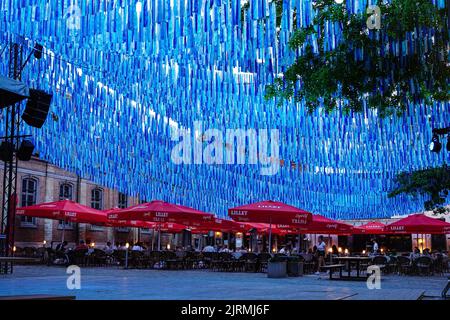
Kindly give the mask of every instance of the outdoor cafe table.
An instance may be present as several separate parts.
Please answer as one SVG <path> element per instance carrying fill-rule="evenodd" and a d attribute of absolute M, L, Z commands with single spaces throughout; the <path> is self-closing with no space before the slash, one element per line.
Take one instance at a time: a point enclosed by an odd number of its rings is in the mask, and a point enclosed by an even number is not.
<path fill-rule="evenodd" d="M 361 276 L 360 269 L 361 262 L 367 262 L 371 260 L 373 258 L 367 257 L 348 256 L 346 257 L 338 257 L 334 259 L 336 259 L 340 262 L 346 262 L 348 271 L 346 276 L 342 275 L 341 275 L 339 279 L 342 280 L 348 280 L 365 281 L 367 280 L 367 276 L 366 274 L 362 275 Z M 352 265 L 355 264 L 356 266 L 356 276 L 352 276 Z"/>

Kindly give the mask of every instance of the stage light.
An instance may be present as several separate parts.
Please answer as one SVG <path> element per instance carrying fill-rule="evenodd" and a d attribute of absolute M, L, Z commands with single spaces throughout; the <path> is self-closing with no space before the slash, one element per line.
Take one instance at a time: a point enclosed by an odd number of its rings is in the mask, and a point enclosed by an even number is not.
<path fill-rule="evenodd" d="M 437 134 L 433 134 L 432 142 L 431 142 L 429 147 L 431 152 L 435 152 L 437 153 L 441 150 L 442 146 L 442 145 L 439 140 L 439 136 Z"/>

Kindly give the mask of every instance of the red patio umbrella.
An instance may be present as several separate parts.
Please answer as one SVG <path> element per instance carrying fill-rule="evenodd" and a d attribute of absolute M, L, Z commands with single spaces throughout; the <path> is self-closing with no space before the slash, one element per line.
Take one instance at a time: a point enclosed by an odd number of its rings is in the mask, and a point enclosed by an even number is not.
<path fill-rule="evenodd" d="M 429 217 L 424 214 L 414 214 L 399 220 L 384 227 L 384 231 L 396 234 L 445 234 L 450 233 L 450 223 L 437 219 Z"/>
<path fill-rule="evenodd" d="M 303 233 L 318 234 L 322 233 L 325 234 L 348 234 L 352 232 L 353 228 L 351 225 L 334 220 L 330 219 L 318 214 L 314 214 L 311 221 L 308 225 L 304 226 L 297 227 L 298 230 Z"/>
<path fill-rule="evenodd" d="M 387 233 L 384 229 L 386 225 L 380 222 L 372 221 L 357 227 L 354 227 L 352 231 L 353 234 L 361 234 L 376 235 L 385 234 Z"/>
<path fill-rule="evenodd" d="M 268 200 L 232 208 L 228 210 L 230 217 L 239 222 L 252 222 L 274 224 L 286 224 L 295 226 L 308 224 L 311 219 L 312 215 L 310 212 L 276 201 Z"/>
<path fill-rule="evenodd" d="M 107 218 L 104 212 L 75 202 L 70 200 L 55 201 L 57 202 L 42 203 L 30 206 L 18 208 L 16 211 L 17 215 L 31 216 L 33 217 L 67 221 L 68 222 L 82 223 L 99 224 L 103 224 L 107 223 Z"/>
<path fill-rule="evenodd" d="M 187 226 L 181 224 L 175 223 L 165 222 L 167 223 L 158 224 L 160 223 L 151 223 L 153 226 L 153 228 L 158 228 L 161 232 L 170 233 L 179 233 L 188 228 Z"/>
<path fill-rule="evenodd" d="M 209 213 L 207 213 L 191 208 L 158 200 L 155 200 L 148 203 L 139 204 L 122 210 L 119 212 L 108 213 L 108 218 L 114 220 L 137 220 L 154 222 L 159 223 L 170 222 L 179 223 L 184 225 L 188 225 L 213 219 L 214 215 Z"/>
<path fill-rule="evenodd" d="M 218 218 L 214 218 L 214 219 L 206 221 L 202 221 L 201 223 L 194 223 L 193 226 L 196 230 L 210 231 L 231 232 L 244 232 L 245 230 L 245 226 L 240 223 L 230 220 Z"/>
<path fill-rule="evenodd" d="M 267 200 L 237 207 L 228 210 L 230 217 L 239 222 L 246 222 L 269 223 L 269 240 L 270 252 L 272 247 L 271 234 L 272 224 L 286 224 L 294 226 L 304 226 L 308 224 L 312 217 L 311 213 L 301 209 L 277 201 Z"/>
<path fill-rule="evenodd" d="M 185 206 L 173 204 L 159 200 L 155 200 L 148 203 L 139 204 L 122 210 L 119 212 L 108 213 L 108 218 L 114 220 L 137 220 L 154 222 L 160 224 L 168 222 L 172 223 L 176 223 L 188 226 L 214 219 L 214 214 L 207 213 Z M 160 232 L 158 235 L 158 248 L 160 248 Z"/>
<path fill-rule="evenodd" d="M 270 224 L 260 223 L 241 223 L 242 226 L 245 226 L 245 232 L 249 232 L 252 229 L 256 229 L 256 232 L 262 234 L 268 234 L 272 231 L 272 234 L 278 235 L 295 234 L 295 230 L 283 227 L 279 227 L 278 225 L 274 225 L 270 226 Z"/>
<path fill-rule="evenodd" d="M 114 220 L 108 219 L 106 224 L 105 225 L 109 227 L 124 227 L 143 228 L 151 228 L 154 226 L 151 222 L 135 220 Z M 124 209 L 117 208 L 113 208 L 111 209 L 105 210 L 103 211 L 106 216 L 111 213 L 117 213 Z"/>
<path fill-rule="evenodd" d="M 107 215 L 102 211 L 80 204 L 70 200 L 60 200 L 60 201 L 44 203 L 18 208 L 15 214 L 20 215 L 57 220 L 62 220 L 66 222 L 83 223 L 95 224 L 100 225 L 104 225 L 108 223 Z M 62 241 L 64 241 L 64 232 L 65 228 L 63 228 L 62 237 Z"/>

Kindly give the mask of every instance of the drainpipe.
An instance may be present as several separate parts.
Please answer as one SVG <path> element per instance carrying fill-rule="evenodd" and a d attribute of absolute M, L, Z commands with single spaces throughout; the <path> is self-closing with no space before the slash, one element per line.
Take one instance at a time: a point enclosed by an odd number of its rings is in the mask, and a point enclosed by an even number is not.
<path fill-rule="evenodd" d="M 81 179 L 77 174 L 76 192 L 76 202 L 79 203 L 80 201 L 81 183 Z M 77 222 L 75 225 L 75 241 L 77 245 L 79 242 L 79 225 Z"/>

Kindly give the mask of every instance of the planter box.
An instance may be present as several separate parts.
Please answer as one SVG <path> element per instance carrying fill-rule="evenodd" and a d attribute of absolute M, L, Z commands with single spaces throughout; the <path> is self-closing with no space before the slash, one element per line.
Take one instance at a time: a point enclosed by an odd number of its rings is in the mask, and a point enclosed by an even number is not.
<path fill-rule="evenodd" d="M 285 262 L 268 262 L 268 266 L 267 271 L 268 278 L 283 278 L 287 277 L 287 263 Z"/>
<path fill-rule="evenodd" d="M 303 262 L 288 262 L 287 267 L 287 272 L 288 276 L 294 277 L 303 276 L 303 266 L 304 266 Z"/>

